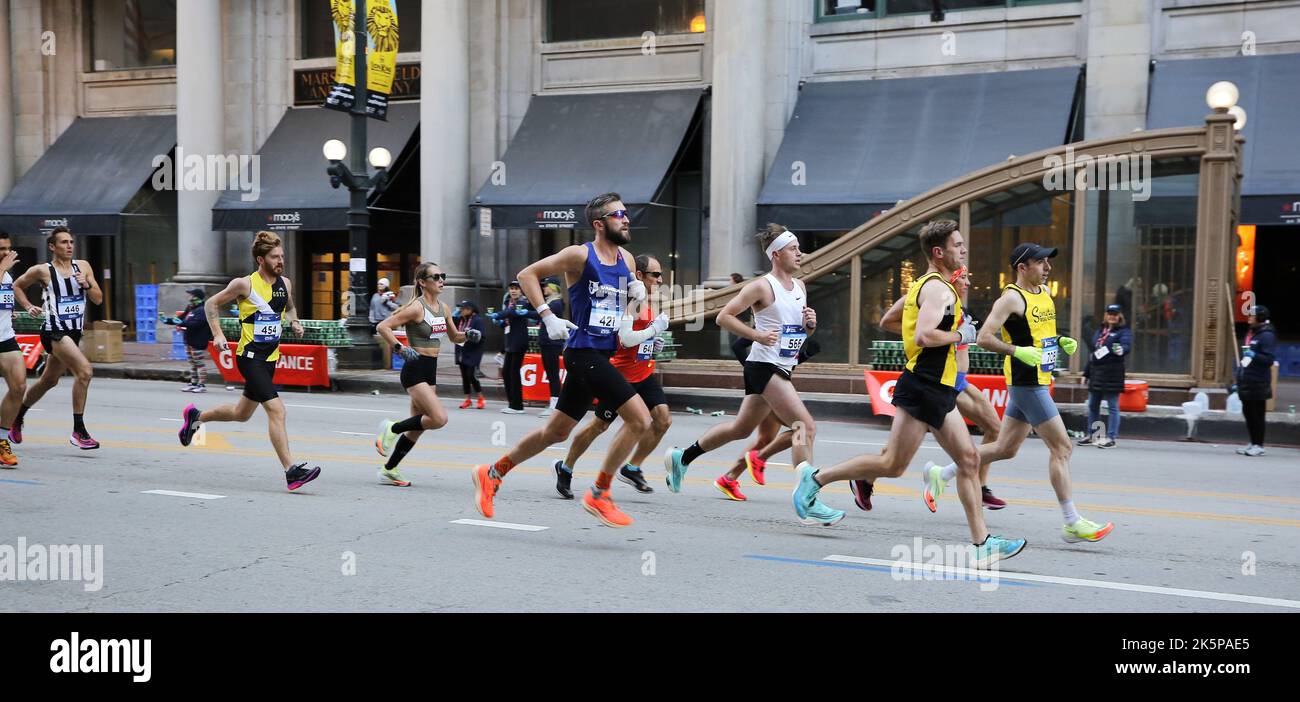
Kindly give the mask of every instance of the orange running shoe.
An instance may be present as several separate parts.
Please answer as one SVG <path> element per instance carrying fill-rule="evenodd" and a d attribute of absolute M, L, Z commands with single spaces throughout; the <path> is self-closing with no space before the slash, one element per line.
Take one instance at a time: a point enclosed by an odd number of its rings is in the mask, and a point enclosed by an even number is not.
<path fill-rule="evenodd" d="M 608 489 L 602 490 L 593 487 L 584 494 L 582 502 L 585 509 L 607 526 L 617 528 L 626 527 L 632 524 L 633 520 L 619 509 L 612 500 Z"/>
<path fill-rule="evenodd" d="M 12 450 L 11 444 L 8 439 L 0 439 L 0 467 L 11 468 L 18 465 L 18 460 Z"/>
<path fill-rule="evenodd" d="M 477 465 L 472 472 L 472 476 L 475 487 L 475 503 L 478 510 L 485 518 L 492 519 L 494 514 L 494 506 L 493 502 L 495 494 L 499 489 L 502 480 L 491 477 L 489 465 Z"/>
<path fill-rule="evenodd" d="M 480 394 L 477 401 L 476 408 L 481 410 L 485 408 L 485 397 L 481 394 Z"/>
<path fill-rule="evenodd" d="M 466 409 L 472 407 L 472 399 L 467 396 L 463 403 L 459 405 L 459 409 Z"/>
<path fill-rule="evenodd" d="M 756 484 L 761 486 L 765 485 L 765 473 L 766 461 L 760 458 L 757 450 L 751 450 L 746 453 L 744 457 L 746 465 L 749 470 L 751 477 Z"/>
<path fill-rule="evenodd" d="M 746 496 L 741 493 L 738 480 L 729 479 L 726 475 L 722 475 L 714 482 L 714 486 L 731 500 L 738 501 L 747 501 Z"/>

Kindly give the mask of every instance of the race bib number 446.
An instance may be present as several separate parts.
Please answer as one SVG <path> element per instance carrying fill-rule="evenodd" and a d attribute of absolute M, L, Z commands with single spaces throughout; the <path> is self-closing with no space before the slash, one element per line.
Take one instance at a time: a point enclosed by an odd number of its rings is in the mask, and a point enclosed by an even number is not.
<path fill-rule="evenodd" d="M 67 297 L 59 299 L 57 304 L 56 313 L 60 320 L 67 321 L 74 321 L 82 317 L 85 311 L 84 297 L 78 296 L 76 297 Z"/>

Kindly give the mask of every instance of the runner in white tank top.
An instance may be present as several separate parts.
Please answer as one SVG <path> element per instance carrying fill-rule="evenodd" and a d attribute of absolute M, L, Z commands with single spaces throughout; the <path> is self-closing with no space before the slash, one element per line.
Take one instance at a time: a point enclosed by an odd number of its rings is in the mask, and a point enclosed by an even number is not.
<path fill-rule="evenodd" d="M 687 449 L 671 448 L 664 454 L 669 490 L 679 492 L 688 465 L 704 453 L 749 436 L 771 412 L 785 425 L 795 428 L 799 433 L 792 449 L 797 469 L 812 468 L 815 423 L 793 386 L 791 376 L 801 347 L 817 325 L 816 313 L 808 306 L 805 288 L 793 275 L 798 272 L 802 257 L 796 235 L 780 225 L 770 224 L 759 234 L 759 243 L 772 267 L 770 274 L 746 284 L 718 314 L 718 325 L 737 336 L 753 340 L 754 344 L 744 365 L 745 397 L 735 420 L 712 428 Z M 830 526 L 843 519 L 845 513 L 818 502 L 812 508 L 799 513 L 801 524 Z M 747 308 L 753 308 L 755 327 L 751 328 L 736 318 Z M 734 480 L 726 484 L 719 479 L 714 486 L 733 499 Z"/>
<path fill-rule="evenodd" d="M 10 272 L 18 261 L 17 254 L 12 247 L 12 239 L 8 233 L 0 231 L 0 368 L 8 388 L 0 407 L 0 468 L 11 468 L 19 464 L 8 438 L 8 432 L 21 404 L 26 388 L 26 370 L 22 352 L 15 335 L 12 319 L 15 302 L 13 282 Z"/>

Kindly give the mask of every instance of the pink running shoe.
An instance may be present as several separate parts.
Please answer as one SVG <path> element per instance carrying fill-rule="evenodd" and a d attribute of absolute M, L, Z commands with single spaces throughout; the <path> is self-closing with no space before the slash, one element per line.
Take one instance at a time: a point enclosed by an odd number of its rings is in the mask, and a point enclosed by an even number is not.
<path fill-rule="evenodd" d="M 74 431 L 69 438 L 69 443 L 74 446 L 83 450 L 91 450 L 100 448 L 100 444 L 87 433 L 83 433 Z"/>

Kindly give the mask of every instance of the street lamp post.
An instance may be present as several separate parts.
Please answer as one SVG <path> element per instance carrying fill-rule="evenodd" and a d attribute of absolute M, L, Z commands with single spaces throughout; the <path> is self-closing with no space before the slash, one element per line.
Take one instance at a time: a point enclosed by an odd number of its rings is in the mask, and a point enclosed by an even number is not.
<path fill-rule="evenodd" d="M 366 49 L 368 42 L 366 31 L 366 0 L 356 0 L 353 30 L 353 53 L 354 97 L 350 111 L 351 129 L 351 166 L 344 162 L 349 150 L 343 142 L 333 138 L 324 144 L 324 155 L 331 165 L 326 169 L 333 187 L 346 186 L 351 194 L 347 212 L 350 256 L 349 267 L 350 311 L 346 323 L 352 347 L 339 351 L 339 367 L 372 369 L 379 366 L 379 352 L 369 329 L 367 273 L 369 220 L 368 201 L 371 190 L 382 192 L 388 181 L 387 169 L 391 162 L 391 153 L 381 146 L 369 152 L 369 164 L 377 170 L 370 174 L 367 165 L 367 106 L 368 102 Z"/>

